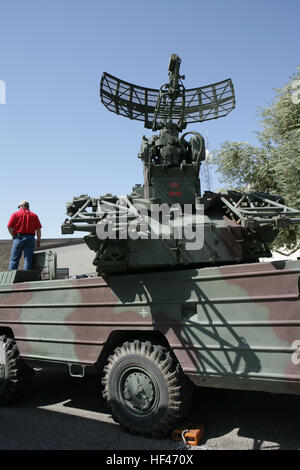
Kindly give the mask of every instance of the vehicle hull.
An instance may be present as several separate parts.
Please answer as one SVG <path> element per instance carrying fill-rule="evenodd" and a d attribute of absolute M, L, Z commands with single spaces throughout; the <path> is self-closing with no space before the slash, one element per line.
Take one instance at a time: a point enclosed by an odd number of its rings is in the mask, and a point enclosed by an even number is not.
<path fill-rule="evenodd" d="M 196 385 L 215 387 L 269 391 L 300 394 L 300 308 L 299 287 L 300 261 L 282 261 L 163 272 L 131 274 L 114 276 L 27 282 L 0 285 L 0 332 L 9 328 L 13 333 L 23 359 L 95 366 L 110 335 L 115 331 L 140 332 L 158 332 L 165 337 L 184 371 Z"/>

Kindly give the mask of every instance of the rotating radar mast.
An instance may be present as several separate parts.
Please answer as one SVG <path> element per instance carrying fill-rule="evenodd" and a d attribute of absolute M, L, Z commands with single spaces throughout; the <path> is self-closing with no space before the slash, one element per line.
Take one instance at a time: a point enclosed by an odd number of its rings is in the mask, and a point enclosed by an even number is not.
<path fill-rule="evenodd" d="M 133 120 L 143 121 L 146 128 L 161 132 L 149 138 L 143 136 L 141 148 L 139 155 L 144 165 L 144 197 L 149 198 L 158 198 L 164 203 L 194 204 L 195 196 L 200 196 L 200 183 L 198 178 L 201 163 L 205 158 L 205 142 L 203 136 L 197 132 L 185 132 L 181 137 L 177 136 L 186 128 L 187 124 L 201 122 L 225 116 L 235 107 L 235 101 L 233 85 L 231 79 L 192 89 L 185 89 L 183 81 L 186 77 L 180 74 L 180 68 L 181 60 L 177 54 L 171 54 L 168 68 L 169 82 L 164 84 L 158 89 L 147 88 L 126 82 L 104 72 L 101 79 L 100 88 L 101 101 L 108 110 Z M 165 191 L 166 176 L 174 177 L 177 169 L 181 184 L 185 187 L 184 191 Z M 189 134 L 193 135 L 187 142 L 185 138 Z"/>

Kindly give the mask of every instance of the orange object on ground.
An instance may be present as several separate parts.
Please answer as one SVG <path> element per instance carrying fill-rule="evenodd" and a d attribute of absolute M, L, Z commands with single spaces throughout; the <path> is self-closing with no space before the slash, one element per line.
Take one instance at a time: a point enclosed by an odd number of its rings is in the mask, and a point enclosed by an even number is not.
<path fill-rule="evenodd" d="M 184 426 L 176 429 L 172 432 L 172 439 L 176 441 L 184 441 L 188 444 L 190 445 L 197 446 L 202 438 L 204 434 L 204 425 L 200 424 L 197 428 L 188 428 L 188 426 Z"/>

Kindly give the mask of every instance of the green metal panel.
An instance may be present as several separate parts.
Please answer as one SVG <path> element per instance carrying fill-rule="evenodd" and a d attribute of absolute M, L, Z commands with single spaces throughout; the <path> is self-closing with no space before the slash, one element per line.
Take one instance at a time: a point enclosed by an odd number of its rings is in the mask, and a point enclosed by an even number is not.
<path fill-rule="evenodd" d="M 278 262 L 154 273 L 145 273 L 110 277 L 46 281 L 0 286 L 0 327 L 10 327 L 13 331 L 22 355 L 27 358 L 94 365 L 108 337 L 114 330 L 141 331 L 159 331 L 165 336 L 187 375 L 196 383 L 237 388 L 249 388 L 292 393 L 300 393 L 300 369 L 293 359 L 295 355 L 295 341 L 300 340 L 300 319 L 299 284 L 300 262 L 288 262 L 283 264 Z"/>

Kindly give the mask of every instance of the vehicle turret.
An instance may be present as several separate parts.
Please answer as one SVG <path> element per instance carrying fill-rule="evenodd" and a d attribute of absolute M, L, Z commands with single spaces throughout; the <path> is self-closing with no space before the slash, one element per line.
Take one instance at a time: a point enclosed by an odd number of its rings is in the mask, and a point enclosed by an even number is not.
<path fill-rule="evenodd" d="M 201 164 L 206 158 L 205 140 L 201 134 L 195 131 L 185 131 L 188 124 L 202 122 L 226 116 L 235 106 L 234 88 L 231 79 L 192 89 L 185 89 L 182 81 L 185 77 L 180 74 L 181 58 L 172 53 L 169 64 L 169 82 L 164 84 L 159 90 L 141 87 L 121 80 L 103 72 L 100 87 L 101 101 L 108 110 L 133 120 L 143 121 L 146 128 L 158 133 L 149 137 L 143 136 L 138 156 L 143 164 L 144 183 L 135 186 L 130 194 L 124 197 L 108 194 L 94 198 L 87 195 L 76 197 L 67 206 L 67 218 L 62 226 L 62 234 L 72 234 L 76 231 L 88 232 L 84 239 L 89 248 L 97 253 L 93 262 L 99 274 L 109 274 L 150 270 L 173 269 L 256 262 L 261 258 L 271 256 L 270 245 L 276 237 L 280 227 L 300 223 L 300 212 L 286 206 L 280 196 L 258 192 L 244 193 L 229 191 L 225 194 L 206 192 L 202 193 L 199 175 Z"/>

